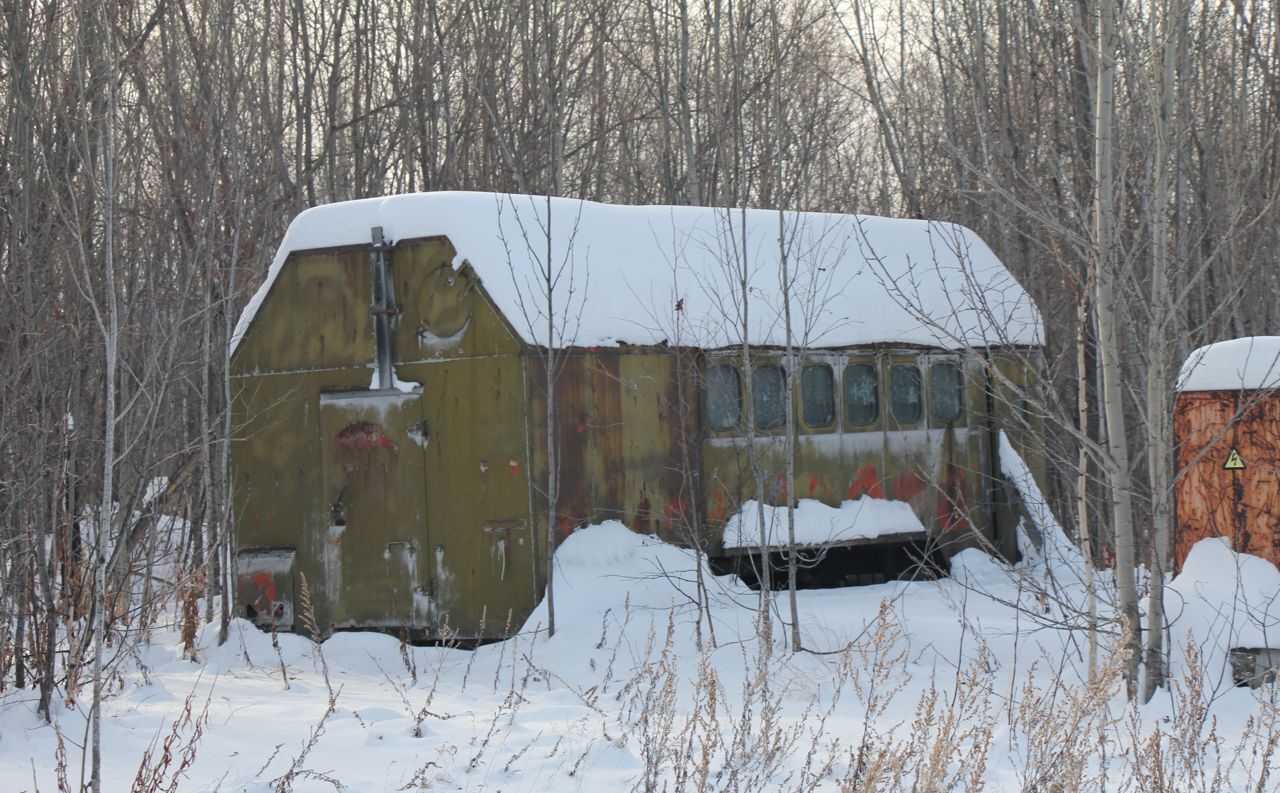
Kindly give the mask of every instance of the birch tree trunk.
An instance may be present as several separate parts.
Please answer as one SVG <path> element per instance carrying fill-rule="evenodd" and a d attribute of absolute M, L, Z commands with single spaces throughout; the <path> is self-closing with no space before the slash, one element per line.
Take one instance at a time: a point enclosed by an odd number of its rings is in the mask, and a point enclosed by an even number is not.
<path fill-rule="evenodd" d="M 778 233 L 779 271 L 784 324 L 786 365 L 784 378 L 785 408 L 785 486 L 783 495 L 786 500 L 788 543 L 787 549 L 788 597 L 791 621 L 790 640 L 792 653 L 802 650 L 797 592 L 797 550 L 795 528 L 795 451 L 797 431 L 795 415 L 794 395 L 799 367 L 794 341 L 791 306 L 792 290 L 785 212 L 782 201 L 785 194 L 783 158 L 779 153 L 775 162 Z M 780 152 L 786 148 L 781 75 L 774 80 L 774 145 Z M 773 55 L 776 64 L 782 62 L 781 35 L 776 4 L 771 9 Z"/>
<path fill-rule="evenodd" d="M 546 199 L 546 257 L 544 265 L 544 281 L 547 315 L 547 332 L 545 362 L 547 483 L 548 512 L 546 560 L 547 578 L 548 638 L 553 637 L 555 632 L 554 575 L 554 555 L 556 543 L 556 516 L 558 500 L 558 460 L 556 452 L 555 390 L 556 382 L 555 370 L 558 364 L 555 348 L 555 270 L 553 265 L 552 200 L 549 194 Z"/>
<path fill-rule="evenodd" d="M 1085 573 L 1088 645 L 1088 667 L 1089 679 L 1093 680 L 1097 672 L 1098 630 L 1097 596 L 1095 568 L 1095 543 L 1092 532 L 1088 496 L 1090 458 L 1087 443 L 1090 411 L 1088 395 L 1087 338 L 1088 320 L 1087 297 L 1088 284 L 1080 284 L 1077 293 L 1077 416 L 1079 424 L 1080 441 L 1077 461 L 1076 504 L 1080 540 Z"/>
<path fill-rule="evenodd" d="M 109 597 L 106 588 L 107 547 L 114 528 L 113 501 L 115 457 L 116 387 L 119 335 L 114 256 L 115 152 L 115 63 L 114 40 L 106 5 L 103 1 L 98 8 L 104 74 L 98 75 L 105 94 L 104 133 L 100 139 L 100 156 L 103 171 L 100 184 L 98 202 L 103 230 L 102 247 L 103 284 L 105 308 L 94 305 L 103 339 L 105 368 L 102 490 L 94 548 L 94 638 L 91 716 L 91 764 L 90 787 L 94 793 L 101 793 L 101 713 L 103 686 L 103 657 Z"/>
<path fill-rule="evenodd" d="M 1173 442 L 1169 419 L 1171 407 L 1169 396 L 1172 385 L 1169 375 L 1169 333 L 1173 313 L 1168 280 L 1168 212 L 1170 201 L 1169 132 L 1176 51 L 1174 14 L 1183 13 L 1166 0 L 1153 5 L 1150 24 L 1153 102 L 1150 115 L 1152 142 L 1151 186 L 1149 193 L 1151 268 L 1150 320 L 1147 343 L 1148 362 L 1145 386 L 1147 407 L 1146 434 L 1147 458 L 1152 504 L 1152 521 L 1150 551 L 1150 590 L 1144 658 L 1144 674 L 1141 697 L 1145 703 L 1164 682 L 1164 577 L 1167 570 L 1172 521 L 1169 499 L 1172 485 L 1171 464 Z"/>
<path fill-rule="evenodd" d="M 1116 13 L 1114 0 L 1098 0 L 1097 15 L 1096 88 L 1093 228 L 1096 301 L 1095 306 L 1099 335 L 1098 342 L 1101 360 L 1102 404 L 1108 446 L 1107 477 L 1115 540 L 1115 568 L 1118 616 L 1121 621 L 1125 678 L 1130 698 L 1135 697 L 1139 661 L 1140 629 L 1135 580 L 1135 547 L 1128 445 L 1121 385 L 1121 350 L 1115 285 L 1119 264 L 1114 228 L 1118 205 L 1115 188 L 1113 155 L 1115 94 Z"/>

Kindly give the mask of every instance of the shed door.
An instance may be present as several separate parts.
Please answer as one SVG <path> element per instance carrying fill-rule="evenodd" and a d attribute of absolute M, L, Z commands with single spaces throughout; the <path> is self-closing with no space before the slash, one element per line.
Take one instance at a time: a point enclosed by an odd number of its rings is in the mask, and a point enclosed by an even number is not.
<path fill-rule="evenodd" d="M 431 628 L 433 621 L 426 513 L 424 436 L 421 429 L 423 414 L 421 394 L 395 391 L 362 391 L 320 395 L 320 426 L 325 488 L 322 495 L 329 525 L 324 551 L 325 587 L 336 627 Z"/>
<path fill-rule="evenodd" d="M 432 375 L 424 379 L 424 408 L 430 431 L 430 442 L 426 450 L 429 524 L 431 528 L 431 546 L 423 565 L 430 564 L 436 620 L 464 639 L 502 636 L 518 628 L 537 602 L 535 537 L 530 518 L 530 496 L 526 453 L 521 361 L 515 356 L 493 356 L 464 361 L 433 364 Z"/>

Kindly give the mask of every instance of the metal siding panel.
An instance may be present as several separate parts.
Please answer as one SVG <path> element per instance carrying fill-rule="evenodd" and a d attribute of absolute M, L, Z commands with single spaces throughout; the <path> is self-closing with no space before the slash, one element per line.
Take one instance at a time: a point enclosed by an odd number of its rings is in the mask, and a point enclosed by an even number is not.
<path fill-rule="evenodd" d="M 1174 425 L 1178 471 L 1183 472 L 1175 488 L 1175 568 L 1179 570 L 1192 546 L 1201 539 L 1218 536 L 1229 538 L 1236 550 L 1260 556 L 1280 565 L 1280 398 L 1274 395 L 1259 395 L 1253 391 L 1181 392 L 1175 402 Z M 1243 470 L 1228 470 L 1223 467 L 1232 448 L 1237 449 L 1246 466 Z"/>
<path fill-rule="evenodd" d="M 373 324 L 369 310 L 371 283 L 369 250 L 365 248 L 295 254 L 289 258 L 236 352 L 232 373 L 277 372 L 368 365 L 374 355 Z"/>

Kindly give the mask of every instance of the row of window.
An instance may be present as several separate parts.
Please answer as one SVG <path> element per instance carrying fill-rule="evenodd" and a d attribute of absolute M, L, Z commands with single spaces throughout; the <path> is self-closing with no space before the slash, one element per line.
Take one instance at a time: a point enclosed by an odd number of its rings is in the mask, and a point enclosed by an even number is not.
<path fill-rule="evenodd" d="M 723 431 L 738 428 L 744 418 L 740 371 L 736 366 L 716 363 L 708 368 L 706 378 L 707 417 L 712 430 Z M 833 367 L 824 363 L 810 363 L 802 367 L 800 374 L 801 417 L 806 427 L 826 430 L 834 425 L 837 412 L 837 391 Z M 880 417 L 880 393 L 876 366 L 868 363 L 854 363 L 845 366 L 842 373 L 841 392 L 845 420 L 849 425 L 860 426 L 874 424 Z M 763 430 L 773 430 L 783 427 L 786 421 L 786 371 L 779 364 L 760 364 L 752 370 L 752 388 L 756 428 Z M 892 418 L 900 425 L 914 424 L 922 418 L 924 408 L 922 375 L 919 367 L 909 362 L 890 366 L 888 396 Z M 935 423 L 944 424 L 958 421 L 963 414 L 963 374 L 958 365 L 937 361 L 930 366 L 929 386 L 931 415 Z"/>

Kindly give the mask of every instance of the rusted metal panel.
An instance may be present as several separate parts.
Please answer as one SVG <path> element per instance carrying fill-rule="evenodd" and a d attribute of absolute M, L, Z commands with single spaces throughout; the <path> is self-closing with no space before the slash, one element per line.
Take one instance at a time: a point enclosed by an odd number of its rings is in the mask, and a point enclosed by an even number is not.
<path fill-rule="evenodd" d="M 1174 424 L 1178 469 L 1181 473 L 1176 488 L 1176 566 L 1179 570 L 1194 543 L 1207 537 L 1227 537 L 1237 551 L 1258 555 L 1280 565 L 1280 398 L 1273 394 L 1230 390 L 1206 392 L 1186 392 L 1179 394 L 1175 406 Z M 1234 449 L 1242 467 L 1227 466 Z"/>
<path fill-rule="evenodd" d="M 635 530 L 688 541 L 688 515 L 697 513 L 695 492 L 685 482 L 696 480 L 697 451 L 692 442 L 682 451 L 682 440 L 694 436 L 694 393 L 688 374 L 682 388 L 675 383 L 681 357 L 667 348 L 620 348 L 612 349 L 578 349 L 559 352 L 555 412 L 559 486 L 557 533 L 561 538 L 577 526 L 605 519 L 620 519 Z M 544 360 L 540 351 L 530 351 L 530 414 L 536 442 L 534 481 L 543 489 L 546 478 Z"/>
<path fill-rule="evenodd" d="M 236 558 L 236 602 L 243 605 L 242 615 L 259 626 L 293 630 L 296 614 L 296 603 L 293 584 L 295 571 L 296 553 L 293 549 L 240 550 Z"/>

